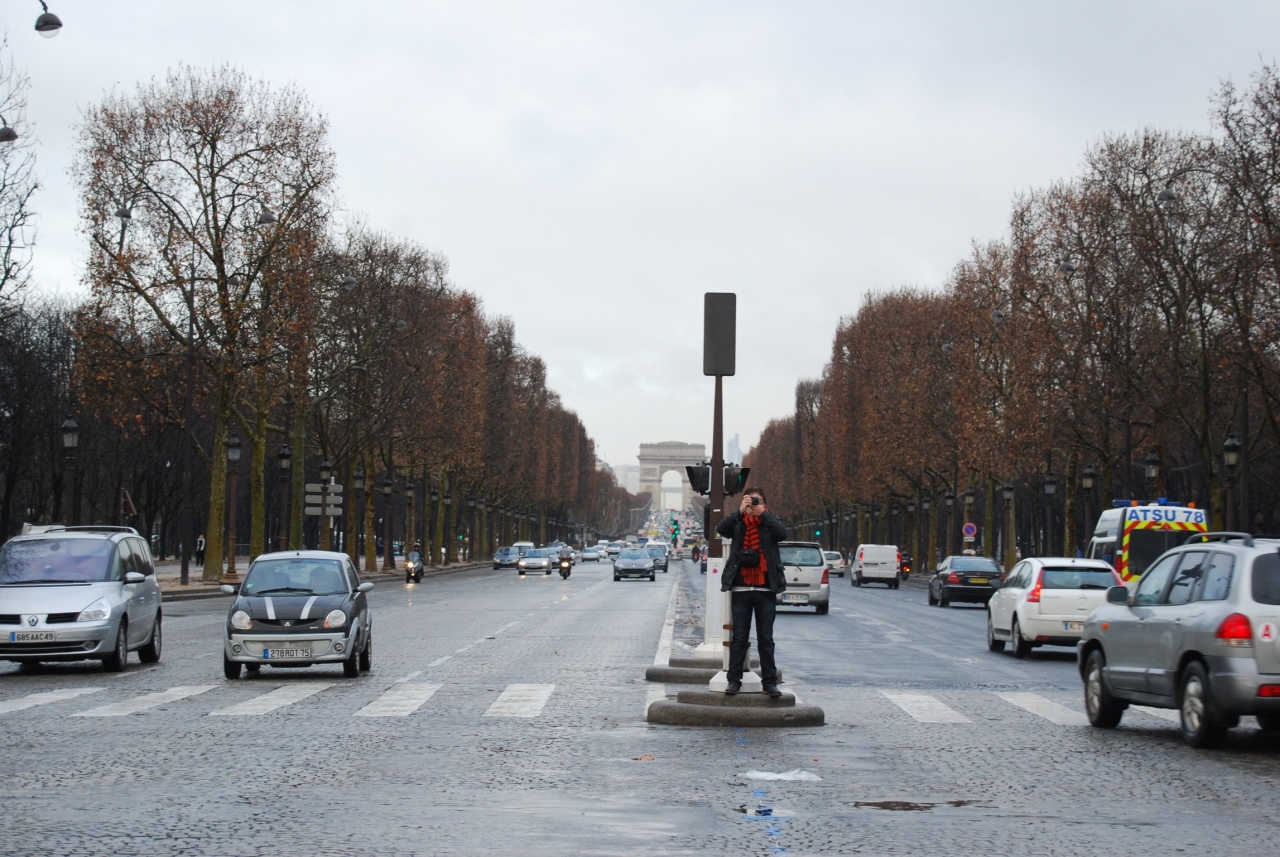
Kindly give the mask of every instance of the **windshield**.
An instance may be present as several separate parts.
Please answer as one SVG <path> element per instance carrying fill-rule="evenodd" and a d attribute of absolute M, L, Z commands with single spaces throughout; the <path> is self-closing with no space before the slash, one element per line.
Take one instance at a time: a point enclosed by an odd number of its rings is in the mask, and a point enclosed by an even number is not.
<path fill-rule="evenodd" d="M 829 561 L 839 562 L 843 559 L 840 553 L 834 552 L 824 552 L 824 557 Z"/>
<path fill-rule="evenodd" d="M 608 547 L 618 549 L 622 547 L 623 543 L 619 541 L 615 541 L 609 543 Z"/>
<path fill-rule="evenodd" d="M 1188 534 L 1184 531 L 1143 529 L 1131 531 L 1128 540 L 1128 562 L 1126 574 L 1131 577 L 1141 576 L 1154 561 L 1166 551 L 1185 542 Z"/>
<path fill-rule="evenodd" d="M 1043 575 L 1042 584 L 1044 589 L 1099 589 L 1104 590 L 1121 583 L 1111 571 L 1103 569 L 1061 569 L 1045 568 Z"/>
<path fill-rule="evenodd" d="M 649 555 L 645 550 L 634 548 L 630 548 L 620 551 L 619 559 L 628 560 L 645 560 L 649 559 Z"/>
<path fill-rule="evenodd" d="M 781 545 L 779 549 L 781 562 L 786 565 L 809 566 L 820 566 L 825 564 L 822 552 L 817 548 L 810 547 Z"/>
<path fill-rule="evenodd" d="M 0 584 L 9 585 L 31 582 L 95 582 L 119 579 L 119 571 L 114 542 L 105 539 L 87 538 L 65 538 L 61 539 L 13 540 L 0 547 Z"/>
<path fill-rule="evenodd" d="M 241 591 L 246 595 L 320 595 L 345 594 L 348 590 L 339 562 L 334 560 L 293 557 L 282 559 L 263 560 L 251 564 Z"/>
<path fill-rule="evenodd" d="M 646 549 L 650 556 L 657 558 L 663 557 L 665 553 L 663 550 L 656 548 L 650 547 Z"/>
<path fill-rule="evenodd" d="M 951 570 L 956 571 L 977 571 L 997 573 L 999 570 L 997 565 L 992 559 L 984 558 L 964 557 L 962 558 L 953 558 L 951 564 Z"/>
<path fill-rule="evenodd" d="M 546 549 L 533 549 L 526 552 L 526 557 L 533 558 L 544 558 L 549 556 L 549 551 Z"/>

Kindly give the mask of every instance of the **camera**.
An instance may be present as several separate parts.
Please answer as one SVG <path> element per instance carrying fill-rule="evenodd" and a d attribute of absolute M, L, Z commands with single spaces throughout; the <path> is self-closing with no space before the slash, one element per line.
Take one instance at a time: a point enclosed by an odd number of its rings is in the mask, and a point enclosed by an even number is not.
<path fill-rule="evenodd" d="M 750 498 L 752 506 L 757 506 L 761 505 L 761 498 L 753 496 Z"/>

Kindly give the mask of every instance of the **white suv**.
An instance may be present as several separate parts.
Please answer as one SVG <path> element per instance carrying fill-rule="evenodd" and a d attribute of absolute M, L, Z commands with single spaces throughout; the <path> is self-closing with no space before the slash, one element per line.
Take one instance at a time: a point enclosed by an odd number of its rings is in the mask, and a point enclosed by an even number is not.
<path fill-rule="evenodd" d="M 1014 657 L 1025 658 L 1033 647 L 1048 645 L 1076 647 L 1081 637 L 1085 621 L 1094 609 L 1106 604 L 1106 590 L 1124 583 L 1108 562 L 1095 559 L 1060 558 L 1037 558 L 1021 561 L 1003 581 L 991 583 L 997 589 L 987 604 L 987 647 L 994 652 L 1003 651 L 1007 642 L 1012 643 Z"/>

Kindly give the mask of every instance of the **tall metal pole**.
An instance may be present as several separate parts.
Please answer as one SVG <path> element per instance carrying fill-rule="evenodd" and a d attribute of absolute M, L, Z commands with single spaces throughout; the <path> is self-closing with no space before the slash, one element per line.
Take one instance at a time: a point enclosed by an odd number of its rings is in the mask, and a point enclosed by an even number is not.
<path fill-rule="evenodd" d="M 185 434 L 182 459 L 182 481 L 183 507 L 181 533 L 182 546 L 180 568 L 180 585 L 189 585 L 189 570 L 195 538 L 192 487 L 192 448 L 194 441 L 194 417 L 193 400 L 195 357 L 194 352 L 194 302 L 195 280 L 194 247 L 191 259 L 188 300 L 188 338 L 186 384 L 184 403 L 184 418 Z"/>
<path fill-rule="evenodd" d="M 723 421 L 723 376 L 715 376 L 710 492 L 709 498 L 710 512 L 707 535 L 709 551 L 708 556 L 712 558 L 722 558 L 722 547 L 720 538 L 714 531 L 724 517 L 724 496 Z"/>

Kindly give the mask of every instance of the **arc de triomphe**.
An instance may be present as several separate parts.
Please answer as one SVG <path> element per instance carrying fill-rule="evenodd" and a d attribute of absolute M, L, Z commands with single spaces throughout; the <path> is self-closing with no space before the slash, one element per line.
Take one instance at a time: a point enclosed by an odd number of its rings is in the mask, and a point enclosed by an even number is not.
<path fill-rule="evenodd" d="M 705 445 L 669 441 L 659 443 L 641 444 L 639 455 L 639 492 L 651 492 L 653 508 L 663 508 L 662 487 L 662 477 L 669 471 L 676 471 L 681 479 L 682 496 L 680 510 L 689 508 L 691 500 L 691 488 L 685 468 L 689 465 L 701 464 L 706 460 Z"/>

